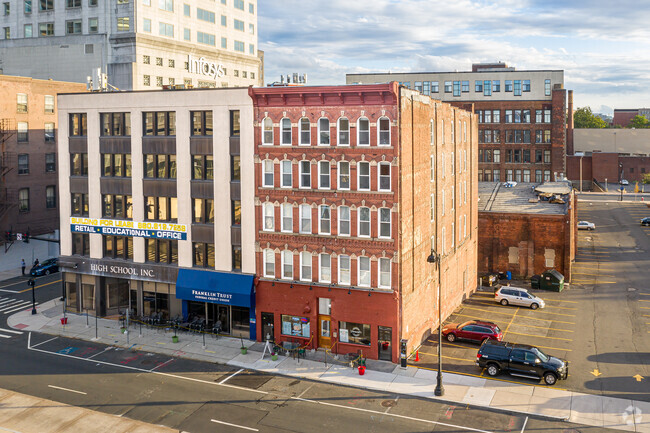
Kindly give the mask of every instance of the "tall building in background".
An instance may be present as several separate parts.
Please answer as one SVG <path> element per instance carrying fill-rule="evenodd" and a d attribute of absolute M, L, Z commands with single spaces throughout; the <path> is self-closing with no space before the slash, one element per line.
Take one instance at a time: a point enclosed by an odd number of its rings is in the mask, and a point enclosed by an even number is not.
<path fill-rule="evenodd" d="M 477 113 L 479 125 L 478 181 L 493 181 L 542 182 L 564 178 L 566 173 L 567 123 L 567 95 L 564 86 L 564 74 L 562 70 L 518 70 L 503 63 L 472 64 L 472 71 L 462 72 L 430 72 L 349 74 L 345 78 L 348 84 L 368 84 L 395 81 L 408 88 L 414 89 L 424 94 Z"/>
<path fill-rule="evenodd" d="M 443 320 L 476 288 L 477 240 L 477 128 L 473 114 L 391 83 L 377 85 L 249 88 L 254 107 L 255 155 L 256 274 L 260 277 L 256 289 L 258 340 L 271 336 L 277 341 L 299 342 L 313 348 L 329 348 L 336 353 L 363 352 L 364 356 L 397 362 L 399 341 L 406 339 L 409 352 L 427 338 L 438 323 L 438 284 L 441 284 Z M 442 256 L 440 271 L 426 259 L 434 250 Z"/>
<path fill-rule="evenodd" d="M 0 17 L 0 69 L 5 74 L 85 83 L 96 68 L 107 74 L 108 84 L 122 90 L 154 89 L 170 85 L 201 87 L 236 87 L 262 84 L 261 57 L 258 52 L 257 1 L 231 0 L 197 0 L 184 2 L 171 0 L 8 0 L 3 3 L 3 13 Z"/>
<path fill-rule="evenodd" d="M 85 84 L 33 79 L 26 77 L 0 76 L 0 230 L 38 235 L 53 232 L 59 229 L 59 219 L 57 144 L 56 133 L 58 128 L 56 99 L 59 92 L 83 92 L 86 88 Z"/>

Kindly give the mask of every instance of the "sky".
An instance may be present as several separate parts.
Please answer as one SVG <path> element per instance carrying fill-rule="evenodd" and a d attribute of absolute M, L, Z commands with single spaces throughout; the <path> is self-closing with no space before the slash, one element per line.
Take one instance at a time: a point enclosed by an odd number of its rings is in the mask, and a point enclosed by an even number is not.
<path fill-rule="evenodd" d="M 565 88 L 574 90 L 574 108 L 590 106 L 593 111 L 611 115 L 614 108 L 633 108 L 650 107 L 650 11 L 644 1 L 612 0 L 446 0 L 259 0 L 258 5 L 259 48 L 265 51 L 265 83 L 279 81 L 281 74 L 306 73 L 309 85 L 344 84 L 346 73 L 436 71 L 469 71 L 473 63 L 501 61 L 519 70 L 534 69 L 564 69 Z"/>

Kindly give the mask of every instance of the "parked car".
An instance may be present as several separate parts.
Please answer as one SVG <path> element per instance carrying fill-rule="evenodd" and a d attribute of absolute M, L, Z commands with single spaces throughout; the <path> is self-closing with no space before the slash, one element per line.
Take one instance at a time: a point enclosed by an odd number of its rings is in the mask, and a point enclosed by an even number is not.
<path fill-rule="evenodd" d="M 545 304 L 542 299 L 530 293 L 525 289 L 508 286 L 503 286 L 494 293 L 495 301 L 505 306 L 509 305 L 524 306 L 529 307 L 534 310 L 538 308 L 544 308 Z"/>
<path fill-rule="evenodd" d="M 458 339 L 479 342 L 483 342 L 487 340 L 493 340 L 502 341 L 503 335 L 498 326 L 494 323 L 485 321 L 471 320 L 461 324 L 455 323 L 451 323 L 444 326 L 442 330 L 442 334 L 449 342 L 453 342 Z"/>
<path fill-rule="evenodd" d="M 537 348 L 533 346 L 491 340 L 485 342 L 478 351 L 476 365 L 482 368 L 486 368 L 488 375 L 495 376 L 503 371 L 511 375 L 544 380 L 546 385 L 553 385 L 559 380 L 565 380 L 568 376 L 568 361 L 547 355 Z"/>
<path fill-rule="evenodd" d="M 629 184 L 628 180 L 624 179 L 621 179 L 619 183 L 621 184 L 619 185 L 629 185 Z"/>
<path fill-rule="evenodd" d="M 577 223 L 577 227 L 580 231 L 580 229 L 587 230 L 595 230 L 595 224 L 587 221 L 580 221 Z"/>
<path fill-rule="evenodd" d="M 53 258 L 46 260 L 38 265 L 33 267 L 30 271 L 30 276 L 37 276 L 48 275 L 55 272 L 59 272 L 58 263 L 58 258 Z"/>
<path fill-rule="evenodd" d="M 640 221 L 642 226 L 650 226 L 650 217 L 645 217 Z"/>

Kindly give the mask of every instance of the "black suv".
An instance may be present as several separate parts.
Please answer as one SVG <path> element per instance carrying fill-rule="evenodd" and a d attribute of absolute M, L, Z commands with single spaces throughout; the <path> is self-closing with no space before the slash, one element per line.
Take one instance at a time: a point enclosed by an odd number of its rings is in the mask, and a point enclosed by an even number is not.
<path fill-rule="evenodd" d="M 489 376 L 497 376 L 501 371 L 505 371 L 514 376 L 518 376 L 538 379 L 543 378 L 546 385 L 554 385 L 558 379 L 566 379 L 568 375 L 568 361 L 547 355 L 537 348 L 532 346 L 491 340 L 487 340 L 480 348 L 477 355 L 476 365 L 482 368 L 486 368 Z"/>

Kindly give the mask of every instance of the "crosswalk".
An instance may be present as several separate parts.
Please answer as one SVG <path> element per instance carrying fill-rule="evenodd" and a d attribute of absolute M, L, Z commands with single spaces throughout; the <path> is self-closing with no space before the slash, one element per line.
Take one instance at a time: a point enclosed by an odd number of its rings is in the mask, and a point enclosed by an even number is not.
<path fill-rule="evenodd" d="M 4 298 L 0 297 L 0 313 L 5 314 L 10 314 L 27 308 L 32 305 L 32 301 L 14 299 L 12 298 Z M 35 304 L 38 305 L 38 302 Z"/>

